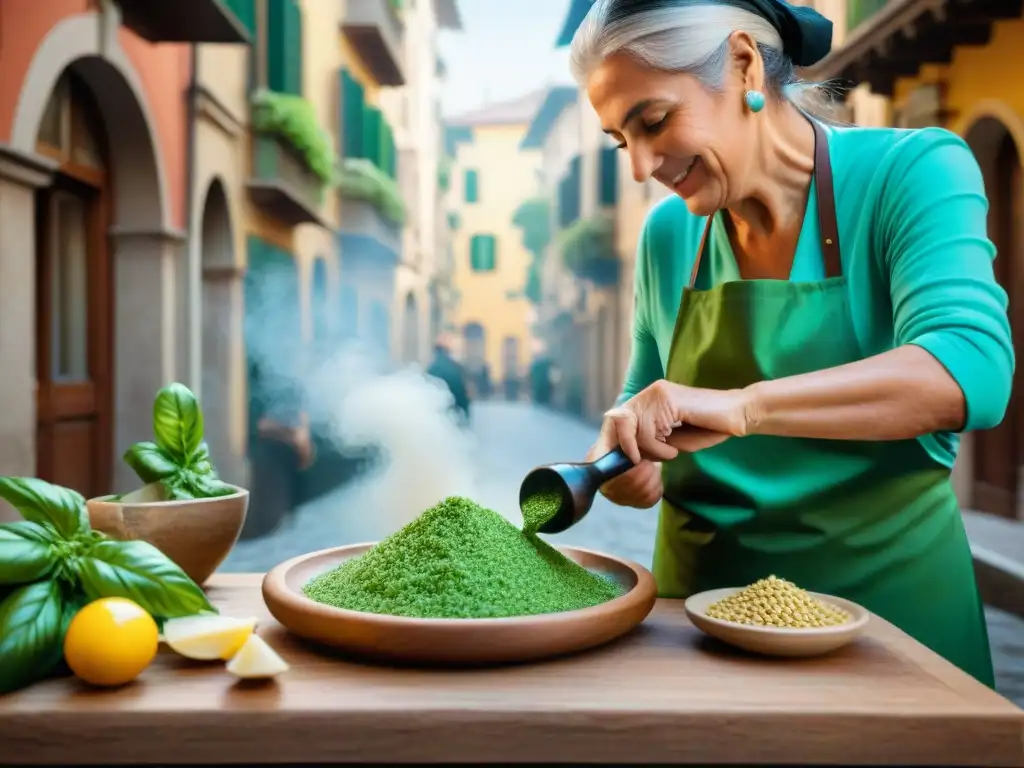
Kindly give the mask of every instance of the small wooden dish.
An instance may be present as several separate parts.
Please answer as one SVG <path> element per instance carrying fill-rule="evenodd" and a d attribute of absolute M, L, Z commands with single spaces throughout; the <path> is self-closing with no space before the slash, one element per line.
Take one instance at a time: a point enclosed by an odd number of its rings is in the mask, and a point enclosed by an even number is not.
<path fill-rule="evenodd" d="M 620 637 L 639 625 L 653 609 L 657 591 L 651 572 L 636 563 L 588 550 L 564 547 L 559 551 L 589 570 L 614 578 L 628 591 L 618 598 L 586 609 L 513 618 L 459 619 L 418 619 L 360 612 L 335 608 L 315 602 L 301 592 L 310 579 L 370 549 L 374 544 L 359 544 L 319 551 L 292 559 L 275 567 L 265 576 L 261 590 L 269 611 L 284 627 L 300 637 L 375 661 L 421 665 L 480 666 L 532 661 L 590 649 Z"/>
<path fill-rule="evenodd" d="M 211 498 L 165 501 L 156 497 L 155 483 L 121 499 L 111 496 L 89 499 L 86 504 L 92 528 L 121 541 L 142 540 L 153 545 L 174 562 L 194 581 L 201 586 L 206 582 L 226 558 L 237 541 L 245 521 L 250 497 L 248 490 L 238 487 L 232 495 Z"/>
<path fill-rule="evenodd" d="M 813 592 L 809 593 L 816 598 L 846 611 L 852 619 L 843 625 L 818 628 L 782 628 L 744 625 L 709 617 L 705 613 L 711 605 L 740 591 L 745 588 L 739 587 L 706 591 L 687 598 L 685 602 L 685 610 L 692 624 L 705 633 L 733 646 L 759 654 L 783 657 L 808 657 L 826 654 L 850 643 L 862 634 L 870 618 L 870 612 L 851 601 L 828 595 Z"/>

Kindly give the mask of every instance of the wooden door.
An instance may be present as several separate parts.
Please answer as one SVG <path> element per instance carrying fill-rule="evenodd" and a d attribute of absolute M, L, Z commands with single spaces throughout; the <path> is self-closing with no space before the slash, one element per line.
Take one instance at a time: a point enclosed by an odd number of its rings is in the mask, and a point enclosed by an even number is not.
<path fill-rule="evenodd" d="M 1024 271 L 1020 267 L 1024 256 L 1024 228 L 1019 218 L 1024 214 L 1024 183 L 1019 155 L 1012 137 L 1005 133 L 990 166 L 984 169 L 990 205 L 989 216 L 989 233 L 998 250 L 995 266 L 996 278 L 1009 294 L 1009 313 L 1017 361 L 1021 360 L 1024 325 Z M 1020 370 L 1018 365 L 1008 410 L 1003 422 L 993 429 L 976 433 L 974 437 L 974 470 L 973 507 L 977 510 L 1013 519 L 1018 517 L 1018 475 L 1024 454 L 1022 450 L 1024 421 L 1024 410 L 1019 390 Z"/>
<path fill-rule="evenodd" d="M 53 186 L 37 194 L 36 322 L 37 420 L 37 476 L 78 491 L 88 498 L 110 492 L 112 465 L 110 395 L 110 277 L 102 190 L 60 173 Z"/>

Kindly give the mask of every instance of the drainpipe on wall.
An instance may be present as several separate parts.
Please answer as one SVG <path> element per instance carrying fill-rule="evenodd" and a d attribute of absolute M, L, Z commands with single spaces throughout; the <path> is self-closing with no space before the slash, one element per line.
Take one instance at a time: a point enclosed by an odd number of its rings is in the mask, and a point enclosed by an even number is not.
<path fill-rule="evenodd" d="M 187 262 L 185 272 L 187 297 L 186 330 L 187 340 L 185 361 L 187 369 L 185 373 L 191 388 L 201 403 L 201 348 L 202 340 L 201 319 L 201 260 L 200 247 L 201 236 L 197 235 L 197 224 L 194 209 L 196 167 L 196 149 L 198 85 L 198 46 L 193 43 L 190 47 L 190 78 L 186 96 L 187 100 L 185 203 L 186 220 L 186 246 Z"/>

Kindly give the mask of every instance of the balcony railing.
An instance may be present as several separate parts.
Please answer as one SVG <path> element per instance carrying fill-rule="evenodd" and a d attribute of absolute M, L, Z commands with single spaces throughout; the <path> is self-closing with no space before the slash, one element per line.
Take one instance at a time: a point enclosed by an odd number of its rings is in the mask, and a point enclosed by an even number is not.
<path fill-rule="evenodd" d="M 404 26 L 399 16 L 399 10 L 391 0 L 347 0 L 346 13 L 341 25 L 344 34 L 365 64 L 378 84 L 386 86 L 399 86 L 405 83 L 404 69 L 401 54 L 403 46 Z"/>
<path fill-rule="evenodd" d="M 323 182 L 308 166 L 300 154 L 281 137 L 268 134 L 255 134 L 253 138 L 252 173 L 248 185 L 254 203 L 278 219 L 293 226 L 304 223 L 320 223 L 318 211 L 322 195 Z"/>
<path fill-rule="evenodd" d="M 245 8 L 240 15 L 233 11 L 232 6 L 246 4 L 221 0 L 176 0 L 172 2 L 155 2 L 151 0 L 117 0 L 121 10 L 123 25 L 144 39 L 151 42 L 186 43 L 250 43 L 250 36 L 243 17 Z"/>

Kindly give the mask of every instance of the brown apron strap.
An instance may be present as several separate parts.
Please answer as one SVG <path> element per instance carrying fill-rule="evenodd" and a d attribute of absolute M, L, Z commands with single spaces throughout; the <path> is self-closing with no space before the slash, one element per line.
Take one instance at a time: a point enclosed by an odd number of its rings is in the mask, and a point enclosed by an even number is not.
<path fill-rule="evenodd" d="M 707 218 L 707 220 L 702 235 L 691 273 L 688 287 L 692 289 L 695 285 L 698 275 L 703 253 L 704 253 L 707 240 L 714 218 L 713 214 Z"/>
<path fill-rule="evenodd" d="M 815 136 L 815 172 L 819 230 L 821 235 L 826 278 L 838 277 L 842 275 L 839 235 L 834 194 L 832 170 L 829 153 L 827 134 L 817 121 L 810 120 Z"/>
<path fill-rule="evenodd" d="M 809 119 L 813 129 L 815 138 L 814 157 L 818 219 L 826 278 L 840 277 L 842 273 L 838 226 L 836 214 L 832 171 L 828 148 L 827 134 L 817 121 Z M 709 233 L 714 219 L 713 215 L 708 217 L 695 258 L 688 285 L 691 289 L 695 286 Z"/>

